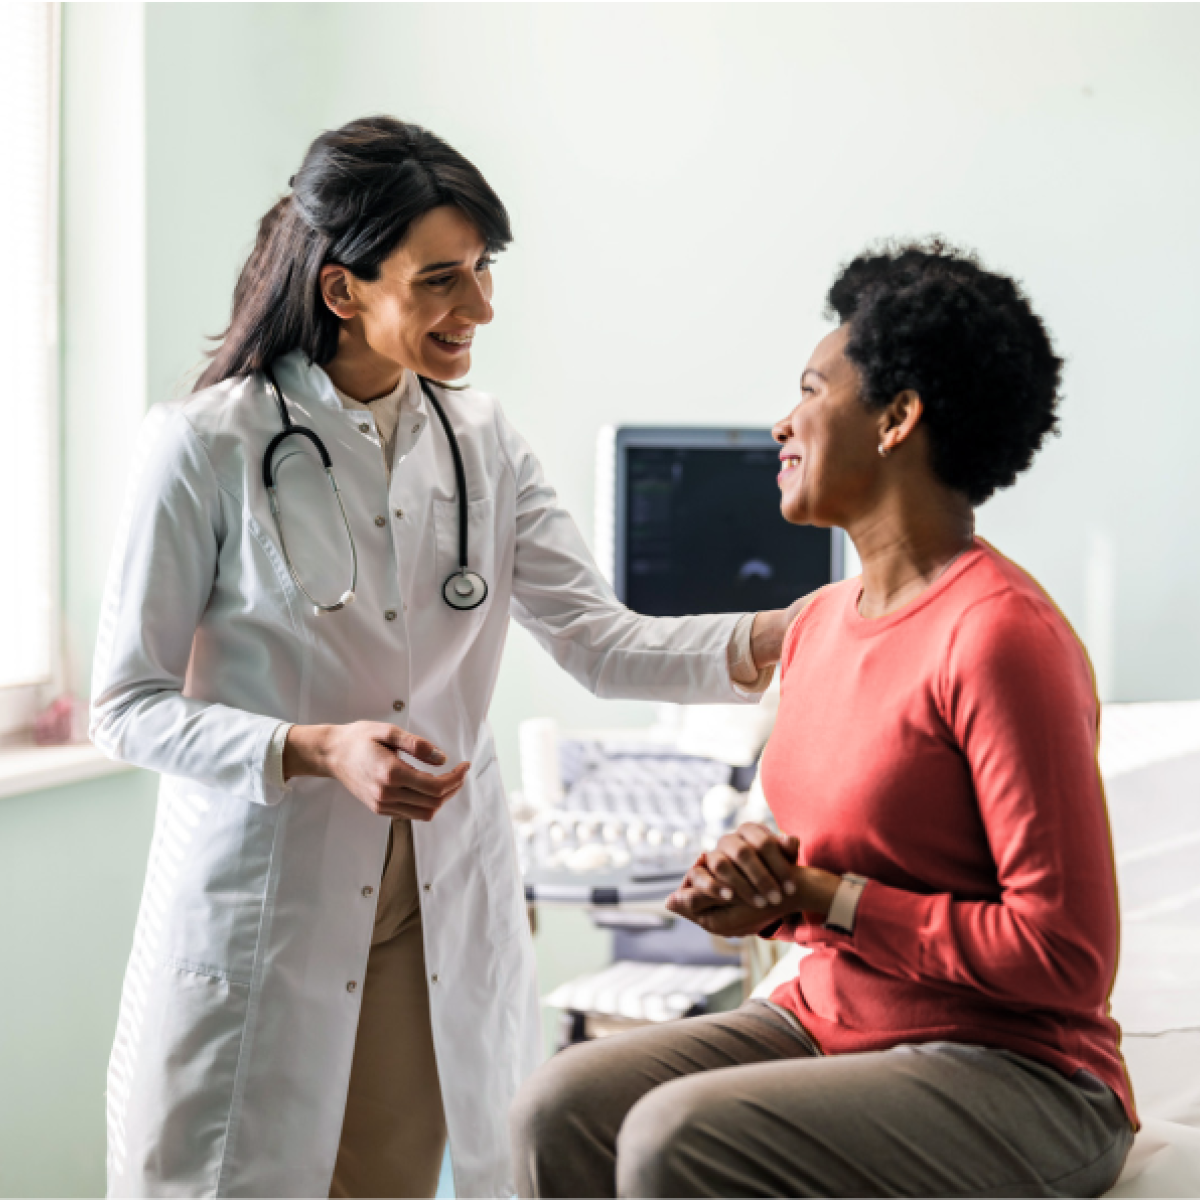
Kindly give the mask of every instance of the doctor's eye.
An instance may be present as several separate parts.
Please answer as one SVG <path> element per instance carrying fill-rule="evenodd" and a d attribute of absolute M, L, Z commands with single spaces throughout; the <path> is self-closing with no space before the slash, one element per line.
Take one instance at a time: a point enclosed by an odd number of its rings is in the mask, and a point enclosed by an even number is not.
<path fill-rule="evenodd" d="M 481 273 L 490 270 L 495 264 L 495 256 L 487 255 L 479 260 L 476 265 L 476 271 Z"/>

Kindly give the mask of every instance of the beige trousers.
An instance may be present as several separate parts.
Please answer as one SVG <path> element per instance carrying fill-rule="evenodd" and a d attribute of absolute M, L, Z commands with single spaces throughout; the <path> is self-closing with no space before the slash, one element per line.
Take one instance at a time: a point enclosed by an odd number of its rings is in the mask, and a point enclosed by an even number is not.
<path fill-rule="evenodd" d="M 432 1038 L 423 949 L 421 914 L 410 821 L 394 821 L 388 857 L 381 883 L 374 932 L 368 961 L 342 1135 L 330 1191 L 331 1197 L 434 1197 L 446 1142 L 446 1126 Z"/>

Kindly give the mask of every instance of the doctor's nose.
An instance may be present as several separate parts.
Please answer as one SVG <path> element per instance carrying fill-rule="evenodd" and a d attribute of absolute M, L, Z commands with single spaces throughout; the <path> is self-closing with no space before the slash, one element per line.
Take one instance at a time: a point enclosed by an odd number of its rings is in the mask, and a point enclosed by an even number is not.
<path fill-rule="evenodd" d="M 490 282 L 478 276 L 473 276 L 468 288 L 457 307 L 457 313 L 475 324 L 481 325 L 490 323 L 494 315 L 490 294 L 491 290 Z"/>

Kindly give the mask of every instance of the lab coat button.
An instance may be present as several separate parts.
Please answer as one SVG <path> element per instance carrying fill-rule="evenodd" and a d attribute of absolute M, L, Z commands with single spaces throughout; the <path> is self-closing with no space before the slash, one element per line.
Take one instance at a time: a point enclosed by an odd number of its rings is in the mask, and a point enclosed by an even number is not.
<path fill-rule="evenodd" d="M 393 709 L 397 712 L 402 712 L 405 707 L 405 702 L 401 700 L 397 700 L 393 702 Z"/>
<path fill-rule="evenodd" d="M 438 974 L 434 973 L 431 978 L 433 983 L 437 984 L 439 980 Z"/>
<path fill-rule="evenodd" d="M 396 610 L 389 609 L 384 613 L 386 621 L 394 621 L 397 616 Z"/>
<path fill-rule="evenodd" d="M 386 523 L 386 519 L 382 515 L 376 516 L 374 523 L 378 527 L 383 527 Z"/>
<path fill-rule="evenodd" d="M 352 980 L 352 981 L 347 982 L 346 987 L 347 992 L 354 993 L 357 989 L 357 982 Z"/>
<path fill-rule="evenodd" d="M 398 508 L 394 510 L 395 512 L 395 516 L 399 519 L 403 519 L 404 513 L 401 508 Z"/>
<path fill-rule="evenodd" d="M 370 897 L 374 892 L 374 888 L 370 885 L 366 885 L 361 889 L 363 897 Z"/>
<path fill-rule="evenodd" d="M 428 892 L 431 890 L 431 884 L 426 883 L 423 885 L 425 891 Z"/>
<path fill-rule="evenodd" d="M 369 423 L 363 422 L 358 425 L 360 432 L 365 433 L 371 433 L 371 427 Z"/>

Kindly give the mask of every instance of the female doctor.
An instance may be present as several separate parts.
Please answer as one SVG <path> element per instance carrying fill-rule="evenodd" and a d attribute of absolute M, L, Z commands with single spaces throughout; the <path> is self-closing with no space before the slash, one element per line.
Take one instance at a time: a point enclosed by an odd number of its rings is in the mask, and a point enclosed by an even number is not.
<path fill-rule="evenodd" d="M 514 1092 L 538 1059 L 538 1013 L 532 950 L 501 780 L 486 719 L 511 613 L 569 673 L 598 696 L 731 703 L 764 687 L 787 625 L 787 612 L 650 620 L 619 605 L 527 446 L 489 395 L 447 386 L 468 372 L 473 335 L 492 318 L 491 258 L 511 240 L 506 209 L 474 166 L 427 130 L 389 118 L 358 120 L 313 142 L 287 196 L 267 213 L 234 293 L 231 323 L 191 398 L 150 415 L 108 584 L 95 670 L 92 737 L 107 754 L 163 774 L 155 832 L 109 1074 L 109 1184 L 114 1195 L 432 1196 L 447 1135 L 459 1195 L 512 1195 L 505 1115 Z"/>

